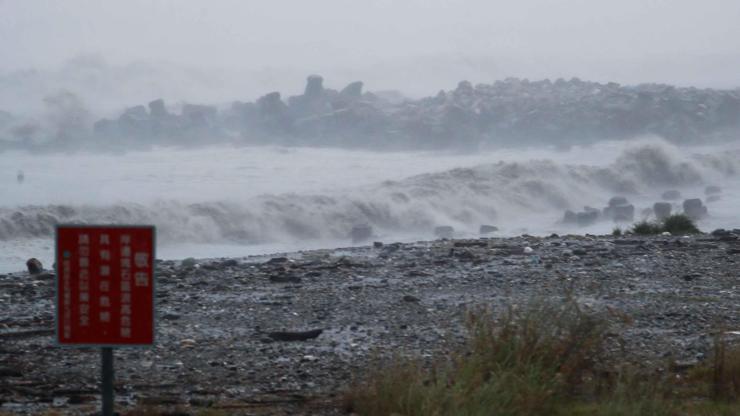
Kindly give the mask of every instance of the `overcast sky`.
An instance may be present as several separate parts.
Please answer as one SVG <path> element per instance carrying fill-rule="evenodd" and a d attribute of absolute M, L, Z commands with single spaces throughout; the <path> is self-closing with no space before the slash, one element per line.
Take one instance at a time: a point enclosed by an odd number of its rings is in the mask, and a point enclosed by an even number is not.
<path fill-rule="evenodd" d="M 659 81 L 687 85 L 722 87 L 740 87 L 740 0 L 473 0 L 461 1 L 425 0 L 119 0 L 0 0 L 0 69 L 6 72 L 29 68 L 55 69 L 79 54 L 99 54 L 115 66 L 135 62 L 164 62 L 191 67 L 257 70 L 273 68 L 300 73 L 319 72 L 333 74 L 343 82 L 356 78 L 372 81 L 378 87 L 403 87 L 413 93 L 453 87 L 456 81 L 465 78 L 475 82 L 488 82 L 511 75 L 535 79 L 577 76 L 586 79 L 631 83 Z"/>

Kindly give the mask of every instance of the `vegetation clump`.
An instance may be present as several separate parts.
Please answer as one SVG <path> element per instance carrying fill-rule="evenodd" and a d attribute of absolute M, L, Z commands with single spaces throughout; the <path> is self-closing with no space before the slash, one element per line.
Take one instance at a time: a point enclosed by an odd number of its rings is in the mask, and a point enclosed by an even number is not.
<path fill-rule="evenodd" d="M 681 214 L 677 214 L 666 217 L 662 222 L 656 222 L 642 221 L 634 224 L 631 230 L 633 234 L 640 235 L 656 235 L 664 232 L 668 232 L 674 235 L 697 234 L 701 233 L 701 232 L 692 220 L 688 216 Z"/>
<path fill-rule="evenodd" d="M 632 226 L 631 230 L 633 234 L 638 235 L 654 235 L 661 234 L 663 231 L 662 225 L 660 224 L 644 220 L 637 223 Z"/>
<path fill-rule="evenodd" d="M 690 374 L 658 370 L 634 370 L 624 365 L 609 364 L 623 360 L 610 360 L 606 353 L 605 343 L 608 338 L 608 321 L 583 311 L 575 301 L 569 300 L 558 306 L 538 303 L 523 310 L 510 309 L 502 318 L 495 319 L 487 312 L 472 313 L 468 320 L 469 337 L 467 343 L 449 356 L 436 357 L 431 364 L 412 358 L 396 360 L 393 365 L 381 367 L 347 393 L 346 400 L 347 410 L 361 416 L 402 415 L 406 416 L 561 415 L 723 415 L 738 414 L 740 407 L 737 402 L 740 389 L 740 349 L 730 349 L 723 343 L 715 349 L 714 358 L 694 368 Z"/>
<path fill-rule="evenodd" d="M 701 232 L 692 220 L 688 216 L 684 215 L 672 215 L 663 220 L 663 230 L 671 233 L 672 234 L 697 234 L 701 233 Z"/>

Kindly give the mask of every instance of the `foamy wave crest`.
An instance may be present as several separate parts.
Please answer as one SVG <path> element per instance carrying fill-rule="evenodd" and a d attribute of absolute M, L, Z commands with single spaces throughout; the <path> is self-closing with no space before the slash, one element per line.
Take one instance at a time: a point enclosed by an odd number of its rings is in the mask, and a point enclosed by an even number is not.
<path fill-rule="evenodd" d="M 481 224 L 514 222 L 526 218 L 552 223 L 566 209 L 579 209 L 585 205 L 598 206 L 616 194 L 650 194 L 670 188 L 695 186 L 738 173 L 740 156 L 734 153 L 687 155 L 676 148 L 661 142 L 650 142 L 627 148 L 607 167 L 557 163 L 550 160 L 536 160 L 524 162 L 503 162 L 422 175 L 341 192 L 314 195 L 294 193 L 256 197 L 242 202 L 209 202 L 190 204 L 174 201 L 161 201 L 149 204 L 125 204 L 109 206 L 71 206 L 55 205 L 0 208 L 0 240 L 8 240 L 51 236 L 57 223 L 155 224 L 161 241 L 198 243 L 235 242 L 253 244 L 281 241 L 298 241 L 324 239 L 345 239 L 354 225 L 367 224 L 384 233 L 428 233 L 435 225 L 451 225 L 460 230 L 475 230 Z"/>

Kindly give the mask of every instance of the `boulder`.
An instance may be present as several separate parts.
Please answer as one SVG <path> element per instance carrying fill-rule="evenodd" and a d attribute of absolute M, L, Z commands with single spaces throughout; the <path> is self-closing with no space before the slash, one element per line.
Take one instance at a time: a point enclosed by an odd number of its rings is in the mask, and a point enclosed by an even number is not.
<path fill-rule="evenodd" d="M 684 214 L 693 220 L 698 220 L 703 218 L 707 216 L 708 212 L 707 207 L 703 203 L 701 199 L 697 198 L 688 199 L 683 202 L 683 208 Z"/>
<path fill-rule="evenodd" d="M 594 224 L 598 220 L 599 216 L 599 211 L 583 211 L 585 212 L 580 212 L 576 214 L 575 220 L 577 225 L 582 226 L 586 226 Z"/>
<path fill-rule="evenodd" d="M 281 133 L 289 129 L 291 124 L 288 112 L 288 107 L 282 100 L 279 92 L 272 92 L 258 99 L 256 103 L 257 115 L 259 122 L 258 124 L 261 128 L 270 133 Z"/>
<path fill-rule="evenodd" d="M 269 280 L 273 283 L 290 284 L 297 284 L 302 282 L 301 278 L 291 273 L 282 273 L 278 272 L 269 276 Z"/>
<path fill-rule="evenodd" d="M 589 207 L 585 207 L 583 212 L 574 212 L 570 210 L 567 210 L 564 215 L 562 222 L 569 225 L 587 226 L 592 224 L 596 222 L 599 217 L 599 211 Z"/>
<path fill-rule="evenodd" d="M 609 200 L 608 205 L 610 207 L 614 207 L 627 205 L 630 203 L 629 202 L 626 197 L 620 196 L 616 196 L 614 197 L 613 197 Z"/>
<path fill-rule="evenodd" d="M 197 261 L 196 259 L 192 257 L 190 257 L 183 259 L 181 262 L 181 267 L 189 268 L 190 267 L 194 267 L 197 265 Z"/>
<path fill-rule="evenodd" d="M 705 195 L 709 196 L 710 195 L 717 195 L 722 193 L 722 189 L 718 186 L 707 186 L 705 189 Z"/>
<path fill-rule="evenodd" d="M 238 260 L 234 259 L 227 259 L 219 264 L 219 268 L 223 269 L 225 268 L 236 267 L 240 266 Z"/>
<path fill-rule="evenodd" d="M 268 337 L 274 341 L 287 342 L 298 342 L 305 341 L 316 338 L 322 334 L 323 329 L 314 329 L 316 330 L 300 331 L 280 331 L 272 332 L 268 333 Z"/>
<path fill-rule="evenodd" d="M 452 238 L 452 237 L 454 233 L 454 228 L 451 226 L 438 226 L 434 228 L 434 235 L 439 238 Z"/>
<path fill-rule="evenodd" d="M 350 232 L 350 237 L 353 243 L 358 243 L 366 241 L 372 238 L 373 234 L 373 228 L 369 225 L 362 224 L 364 225 L 357 225 L 353 227 Z"/>
<path fill-rule="evenodd" d="M 146 108 L 142 105 L 138 105 L 133 107 L 127 108 L 120 117 L 123 119 L 143 120 L 150 118 Z"/>
<path fill-rule="evenodd" d="M 363 85 L 364 85 L 362 81 L 357 81 L 349 84 L 343 89 L 341 90 L 340 95 L 345 97 L 354 98 L 361 98 L 362 94 Z"/>
<path fill-rule="evenodd" d="M 26 264 L 29 274 L 33 275 L 37 275 L 42 273 L 44 270 L 42 264 L 38 259 L 34 258 L 29 258 L 31 259 L 27 260 Z"/>
<path fill-rule="evenodd" d="M 182 117 L 186 120 L 196 125 L 209 125 L 214 124 L 217 118 L 218 112 L 217 108 L 214 106 L 205 105 L 185 104 L 182 109 Z"/>
<path fill-rule="evenodd" d="M 316 75 L 311 75 L 307 77 L 307 82 L 306 87 L 304 92 L 304 96 L 310 98 L 315 98 L 321 96 L 324 90 L 323 85 L 323 77 Z"/>
<path fill-rule="evenodd" d="M 603 210 L 603 217 L 610 220 L 615 220 L 615 211 L 617 207 L 605 207 Z"/>
<path fill-rule="evenodd" d="M 483 235 L 484 234 L 488 234 L 499 231 L 498 227 L 490 225 L 481 225 L 479 229 L 479 234 Z"/>
<path fill-rule="evenodd" d="M 264 115 L 269 115 L 282 114 L 287 108 L 286 104 L 281 100 L 281 96 L 279 92 L 271 92 L 257 99 L 257 107 L 260 113 Z"/>
<path fill-rule="evenodd" d="M 566 210 L 564 214 L 562 222 L 566 224 L 575 224 L 576 222 L 576 213 L 570 210 Z"/>
<path fill-rule="evenodd" d="M 681 197 L 681 193 L 677 190 L 669 190 L 664 192 L 661 196 L 663 200 L 671 201 L 675 200 L 679 200 Z"/>
<path fill-rule="evenodd" d="M 165 104 L 163 99 L 157 99 L 148 103 L 149 111 L 152 118 L 164 118 L 170 115 L 169 114 L 166 109 Z"/>
<path fill-rule="evenodd" d="M 97 136 L 109 136 L 116 132 L 117 126 L 117 122 L 109 119 L 104 118 L 97 121 L 93 124 L 93 133 Z"/>
<path fill-rule="evenodd" d="M 611 207 L 611 213 L 613 221 L 622 222 L 630 222 L 634 220 L 635 207 L 630 204 L 628 205 L 623 205 Z"/>
<path fill-rule="evenodd" d="M 719 228 L 721 229 L 715 229 L 715 230 L 711 232 L 711 235 L 715 237 L 725 237 L 732 236 L 732 232 L 724 229 Z"/>
<path fill-rule="evenodd" d="M 610 199 L 606 208 L 604 208 L 603 213 L 604 217 L 616 221 L 633 221 L 635 208 L 629 203 L 626 197 L 620 196 L 615 196 Z"/>
<path fill-rule="evenodd" d="M 458 97 L 468 97 L 474 95 L 474 88 L 470 82 L 465 80 L 459 82 L 457 88 L 453 91 L 453 95 L 457 98 Z"/>
<path fill-rule="evenodd" d="M 672 205 L 667 202 L 656 202 L 653 207 L 653 211 L 657 220 L 662 221 L 669 217 L 672 211 Z"/>

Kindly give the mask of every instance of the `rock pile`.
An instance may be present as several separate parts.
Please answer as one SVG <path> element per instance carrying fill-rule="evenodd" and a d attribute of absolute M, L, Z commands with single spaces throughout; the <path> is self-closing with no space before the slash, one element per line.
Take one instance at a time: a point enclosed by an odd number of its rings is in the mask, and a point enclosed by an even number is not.
<path fill-rule="evenodd" d="M 94 123 L 94 138 L 127 143 L 165 144 L 198 141 L 221 141 L 375 147 L 379 146 L 445 148 L 523 142 L 568 145 L 604 138 L 623 138 L 643 134 L 656 134 L 676 142 L 688 142 L 717 137 L 728 137 L 740 131 L 740 91 L 685 88 L 654 84 L 628 86 L 583 81 L 579 79 L 531 82 L 525 79 L 510 78 L 490 84 L 474 85 L 467 81 L 460 82 L 455 89 L 417 100 L 404 98 L 398 94 L 364 92 L 362 81 L 352 82 L 338 91 L 326 87 L 322 76 L 312 75 L 307 78 L 304 94 L 283 99 L 279 92 L 271 92 L 252 102 L 235 102 L 228 108 L 190 104 L 183 105 L 179 114 L 171 113 L 162 99 L 127 109 L 116 119 L 103 119 Z M 0 123 L 6 133 L 20 128 L 11 114 L 0 112 Z"/>

